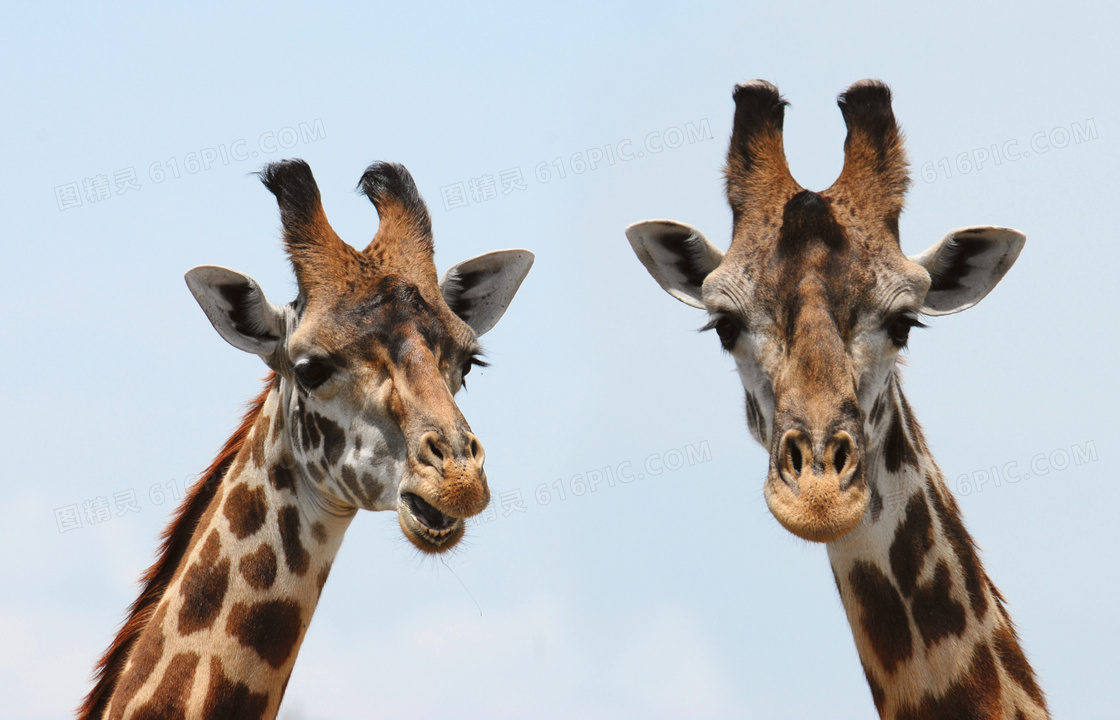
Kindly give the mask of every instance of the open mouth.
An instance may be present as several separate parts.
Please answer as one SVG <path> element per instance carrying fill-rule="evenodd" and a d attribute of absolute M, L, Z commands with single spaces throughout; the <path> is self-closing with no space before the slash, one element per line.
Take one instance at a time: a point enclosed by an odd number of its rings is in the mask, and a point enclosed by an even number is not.
<path fill-rule="evenodd" d="M 412 515 L 426 530 L 436 534 L 441 534 L 451 531 L 457 519 L 446 515 L 414 493 L 404 493 L 401 498 Z"/>
<path fill-rule="evenodd" d="M 406 492 L 401 495 L 401 504 L 403 512 L 399 513 L 402 527 L 409 538 L 421 550 L 427 552 L 439 552 L 450 548 L 462 535 L 464 529 L 462 519 L 446 515 L 415 493 Z"/>

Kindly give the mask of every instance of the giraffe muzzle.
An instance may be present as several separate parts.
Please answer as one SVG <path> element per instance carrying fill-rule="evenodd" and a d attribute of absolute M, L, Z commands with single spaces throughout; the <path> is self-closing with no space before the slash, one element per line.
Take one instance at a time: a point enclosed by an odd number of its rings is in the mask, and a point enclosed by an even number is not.
<path fill-rule="evenodd" d="M 464 519 L 482 511 L 489 502 L 490 494 L 483 467 L 485 454 L 477 437 L 468 431 L 455 434 L 451 440 L 446 434 L 428 430 L 419 438 L 411 477 L 402 483 L 398 515 L 402 529 L 411 542 L 424 552 L 436 553 L 448 550 L 460 540 L 465 530 Z"/>
<path fill-rule="evenodd" d="M 868 506 L 868 496 L 865 476 L 859 444 L 853 436 L 844 430 L 836 431 L 825 440 L 798 429 L 790 429 L 783 434 L 772 457 L 770 472 L 764 487 L 765 498 L 773 515 L 787 530 L 804 539 L 819 542 L 830 542 L 843 536 L 860 524 Z"/>

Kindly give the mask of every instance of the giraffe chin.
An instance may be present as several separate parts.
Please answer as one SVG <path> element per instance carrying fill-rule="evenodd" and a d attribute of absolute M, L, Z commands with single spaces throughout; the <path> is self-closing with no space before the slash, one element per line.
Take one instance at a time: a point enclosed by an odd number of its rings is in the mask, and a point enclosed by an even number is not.
<path fill-rule="evenodd" d="M 449 550 L 459 542 L 465 533 L 465 523 L 463 519 L 449 516 L 443 513 L 415 493 L 405 492 L 401 496 L 398 508 L 398 520 L 404 534 L 415 547 L 424 553 L 437 554 Z"/>
<path fill-rule="evenodd" d="M 775 473 L 771 473 L 764 484 L 764 495 L 770 511 L 783 527 L 800 538 L 815 542 L 828 543 L 839 539 L 858 526 L 867 512 L 869 500 L 866 484 L 862 483 L 854 484 L 842 489 L 838 477 L 833 473 L 801 477 L 796 490 L 792 488 Z"/>

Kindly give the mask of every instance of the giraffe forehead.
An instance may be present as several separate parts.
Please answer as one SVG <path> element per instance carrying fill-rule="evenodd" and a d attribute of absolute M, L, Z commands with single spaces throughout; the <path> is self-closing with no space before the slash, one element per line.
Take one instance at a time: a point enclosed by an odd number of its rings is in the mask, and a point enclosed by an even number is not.
<path fill-rule="evenodd" d="M 853 326 L 862 314 L 875 313 L 888 297 L 898 294 L 900 285 L 907 285 L 904 269 L 905 260 L 887 224 L 866 221 L 865 213 L 857 213 L 851 198 L 801 191 L 789 198 L 779 211 L 766 216 L 780 221 L 736 227 L 735 238 L 724 262 L 705 285 L 705 298 L 713 300 L 709 307 L 717 311 L 737 310 L 788 327 L 806 306 L 825 308 L 842 325 Z"/>
<path fill-rule="evenodd" d="M 764 258 L 755 258 L 753 262 L 723 263 L 705 285 L 705 302 L 711 311 L 743 315 L 748 325 L 759 329 L 768 326 L 788 340 L 799 332 L 800 320 L 807 317 L 829 316 L 840 330 L 847 330 L 859 323 L 864 316 L 878 314 L 884 301 L 883 289 L 892 284 L 888 272 L 876 270 L 860 250 L 846 246 L 833 248 L 821 242 L 809 241 L 794 254 L 775 252 Z"/>
<path fill-rule="evenodd" d="M 311 302 L 292 341 L 293 356 L 312 347 L 338 358 L 339 362 L 382 360 L 398 365 L 403 363 L 410 350 L 422 346 L 438 356 L 473 351 L 476 342 L 473 332 L 448 309 L 441 296 L 427 297 L 417 284 L 401 276 L 389 275 L 349 284 L 339 294 L 325 300 L 317 299 Z"/>

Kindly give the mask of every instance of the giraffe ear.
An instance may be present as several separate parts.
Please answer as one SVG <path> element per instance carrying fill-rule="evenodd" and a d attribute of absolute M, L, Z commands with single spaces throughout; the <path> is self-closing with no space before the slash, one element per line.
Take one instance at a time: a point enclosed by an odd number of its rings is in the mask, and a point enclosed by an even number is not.
<path fill-rule="evenodd" d="M 482 336 L 494 326 L 504 314 L 508 306 L 534 262 L 534 253 L 523 249 L 511 249 L 491 252 L 460 262 L 447 270 L 439 284 L 442 295 L 449 308 L 473 329 L 478 336 Z"/>
<path fill-rule="evenodd" d="M 675 298 L 689 305 L 703 309 L 701 289 L 704 279 L 722 262 L 723 252 L 707 240 L 699 230 L 691 226 L 669 220 L 652 220 L 633 224 L 626 228 L 626 235 L 638 258 L 662 288 Z"/>
<path fill-rule="evenodd" d="M 1014 263 L 1025 243 L 1025 235 L 1015 229 L 988 226 L 955 230 L 924 252 L 909 259 L 927 270 L 931 279 L 931 285 L 924 302 L 922 313 L 930 315 L 944 315 L 959 312 L 975 305 L 992 290 Z"/>
<path fill-rule="evenodd" d="M 217 266 L 198 266 L 187 272 L 185 278 L 187 285 L 214 327 L 225 340 L 238 349 L 266 357 L 271 356 L 280 343 L 285 325 L 284 311 L 269 302 L 255 280 L 248 276 L 226 268 Z"/>

